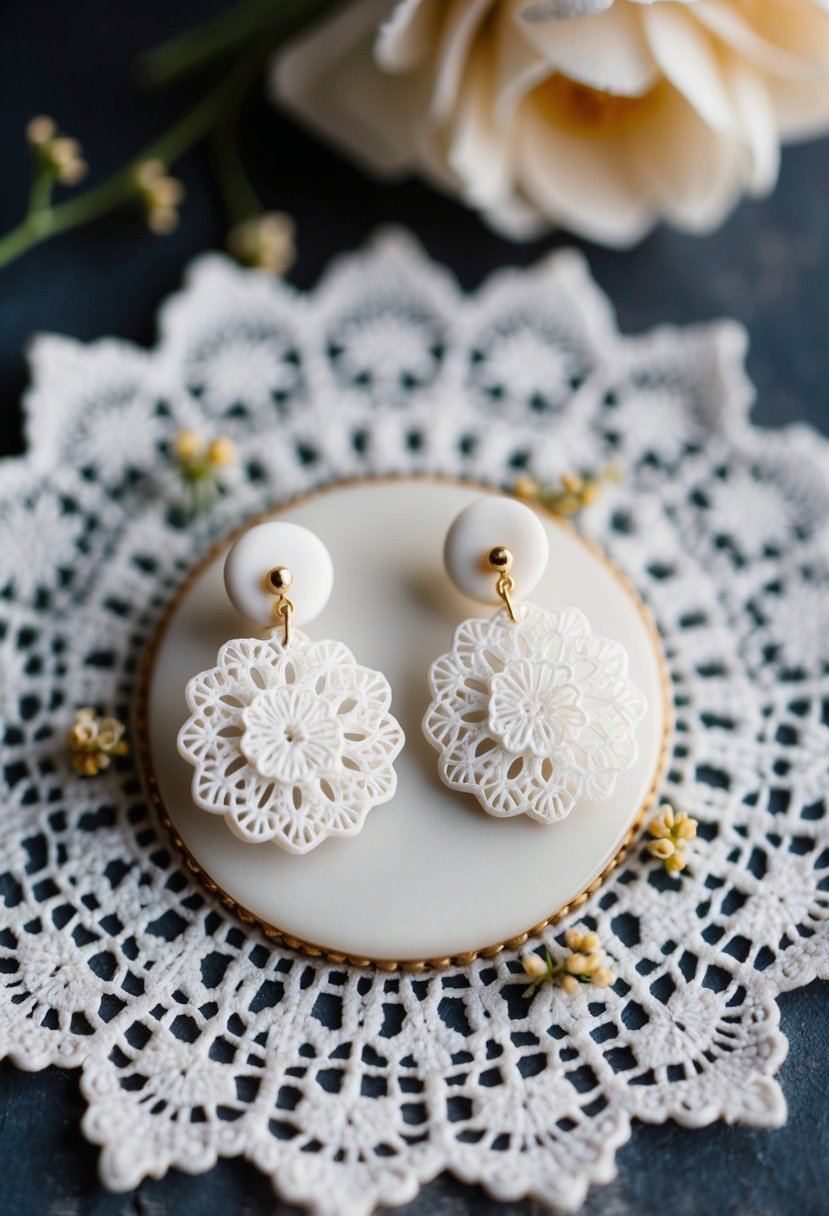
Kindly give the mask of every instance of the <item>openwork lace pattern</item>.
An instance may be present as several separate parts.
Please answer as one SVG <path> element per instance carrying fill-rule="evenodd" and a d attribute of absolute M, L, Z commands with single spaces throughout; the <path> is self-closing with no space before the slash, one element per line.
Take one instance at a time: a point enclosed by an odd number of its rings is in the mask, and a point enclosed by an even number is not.
<path fill-rule="evenodd" d="M 231 829 L 248 844 L 272 841 L 295 855 L 308 852 L 329 836 L 353 836 L 359 832 L 370 809 L 392 798 L 397 784 L 393 762 L 403 744 L 403 731 L 390 713 L 391 689 L 383 674 L 359 665 L 345 644 L 335 641 L 312 642 L 297 629 L 286 649 L 280 627 L 266 640 L 238 638 L 221 646 L 216 666 L 191 678 L 185 692 L 191 713 L 178 735 L 179 753 L 196 768 L 191 787 L 194 802 L 208 813 L 223 815 Z"/>
<path fill-rule="evenodd" d="M 101 1149 L 101 1174 L 110 1188 L 127 1189 L 170 1168 L 205 1171 L 221 1156 L 243 1154 L 271 1176 L 283 1197 L 338 1216 L 411 1200 L 420 1184 L 445 1168 L 505 1199 L 530 1194 L 574 1210 L 590 1184 L 608 1180 L 635 1118 L 700 1126 L 719 1118 L 775 1127 L 786 1115 L 775 1073 L 785 1054 L 775 996 L 829 972 L 829 830 L 826 807 L 829 742 L 829 460 L 825 443 L 803 428 L 766 435 L 749 425 L 743 332 L 730 323 L 623 337 L 579 256 L 561 252 L 529 271 L 503 271 L 470 296 L 400 234 L 337 263 L 309 295 L 209 256 L 194 264 L 185 290 L 163 307 L 157 348 L 43 337 L 32 348 L 33 382 L 26 399 L 29 455 L 0 466 L 0 698 L 2 705 L 0 1042 L 19 1067 L 78 1066 L 88 1107 L 82 1129 Z M 314 961 L 275 946 L 208 897 L 166 843 L 129 761 L 89 781 L 71 771 L 64 736 L 79 705 L 129 717 L 139 659 L 172 591 L 207 544 L 255 509 L 336 478 L 395 472 L 442 471 L 507 487 L 524 471 L 547 483 L 569 468 L 594 469 L 613 459 L 626 473 L 581 519 L 637 584 L 662 629 L 675 692 L 677 738 L 663 794 L 701 822 L 692 869 L 672 878 L 639 846 L 580 911 L 576 921 L 598 931 L 617 979 L 610 989 L 541 987 L 531 1001 L 514 951 L 438 974 L 383 974 Z M 207 514 L 183 527 L 163 455 L 181 426 L 234 436 L 243 458 L 239 485 Z M 555 960 L 569 919 L 543 936 Z"/>
<path fill-rule="evenodd" d="M 646 710 L 645 698 L 627 676 L 628 657 L 620 643 L 592 635 L 587 618 L 577 609 L 546 611 L 530 604 L 518 605 L 514 623 L 503 609 L 489 620 L 467 619 L 456 629 L 451 650 L 434 662 L 430 672 L 432 700 L 422 723 L 427 737 L 440 752 L 439 765 L 442 779 L 449 787 L 473 795 L 491 816 L 509 817 L 524 813 L 539 822 L 550 823 L 566 818 L 578 800 L 607 798 L 612 793 L 619 773 L 629 769 L 638 755 L 635 728 Z"/>

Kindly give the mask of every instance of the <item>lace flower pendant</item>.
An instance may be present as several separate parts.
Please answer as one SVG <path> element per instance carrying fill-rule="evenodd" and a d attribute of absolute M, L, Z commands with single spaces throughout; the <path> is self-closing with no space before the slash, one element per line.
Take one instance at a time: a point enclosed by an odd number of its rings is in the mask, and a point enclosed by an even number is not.
<path fill-rule="evenodd" d="M 541 823 L 550 823 L 565 818 L 579 800 L 608 798 L 612 793 L 619 774 L 633 765 L 637 755 L 636 726 L 646 710 L 645 698 L 627 676 L 628 656 L 620 643 L 593 635 L 586 617 L 576 608 L 547 611 L 527 603 L 516 607 L 515 623 L 504 609 L 489 620 L 467 619 L 456 629 L 451 650 L 436 660 L 430 671 L 431 702 L 422 726 L 427 738 L 440 753 L 440 777 L 448 787 L 474 794 L 487 813 L 503 818 L 524 813 Z"/>
<path fill-rule="evenodd" d="M 502 818 L 524 814 L 546 825 L 564 819 L 579 801 L 609 798 L 620 774 L 634 765 L 638 751 L 636 728 L 646 710 L 645 697 L 628 676 L 628 655 L 619 642 L 593 635 L 588 620 L 578 608 L 548 610 L 529 604 L 513 605 L 517 581 L 510 571 L 521 571 L 523 587 L 535 585 L 548 562 L 548 542 L 542 525 L 530 508 L 509 499 L 484 499 L 462 512 L 448 533 L 445 557 L 449 574 L 461 591 L 478 599 L 492 599 L 492 587 L 505 606 L 491 620 L 467 619 L 456 628 L 451 650 L 432 663 L 429 678 L 432 699 L 423 721 L 424 736 L 439 752 L 439 776 L 449 788 L 473 794 L 487 813 Z M 492 547 L 492 538 L 510 542 Z"/>
<path fill-rule="evenodd" d="M 193 766 L 192 797 L 197 806 L 210 813 L 222 815 L 237 836 L 250 843 L 271 841 L 293 854 L 307 853 L 329 836 L 356 836 L 370 809 L 391 799 L 397 786 L 394 762 L 404 742 L 403 730 L 390 712 L 391 690 L 383 674 L 358 664 L 343 642 L 313 641 L 291 626 L 295 611 L 307 619 L 322 609 L 331 588 L 330 558 L 318 538 L 295 525 L 271 522 L 248 531 L 231 550 L 225 566 L 225 582 L 233 603 L 254 621 L 283 619 L 266 639 L 239 638 L 222 645 L 215 666 L 194 676 L 185 687 L 190 715 L 178 734 L 178 752 Z M 275 552 L 301 574 L 295 589 L 292 569 L 272 565 Z"/>

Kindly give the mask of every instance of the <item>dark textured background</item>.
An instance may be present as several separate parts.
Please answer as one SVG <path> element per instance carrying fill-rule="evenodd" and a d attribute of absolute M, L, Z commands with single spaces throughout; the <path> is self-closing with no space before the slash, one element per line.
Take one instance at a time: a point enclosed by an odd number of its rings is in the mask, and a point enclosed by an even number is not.
<path fill-rule="evenodd" d="M 624 331 L 731 315 L 746 323 L 752 337 L 748 368 L 759 392 L 754 418 L 771 426 L 806 419 L 829 433 L 829 262 L 829 145 L 818 143 L 785 153 L 782 185 L 770 201 L 745 204 L 718 234 L 699 240 L 660 230 L 632 253 L 615 253 L 584 246 L 595 277 L 615 302 Z M 220 0 L 51 0 L 2 0 L 0 15 L 0 232 L 21 214 L 29 184 L 24 122 L 35 113 L 48 112 L 83 143 L 95 180 L 116 168 L 170 123 L 195 91 L 143 96 L 133 84 L 129 66 L 138 51 L 224 7 Z M 636 1128 L 632 1141 L 620 1154 L 618 1181 L 590 1193 L 586 1216 L 780 1216 L 829 1214 L 829 988 L 814 984 L 781 998 L 781 1018 L 792 1048 L 779 1077 L 791 1107 L 787 1127 L 774 1133 L 719 1126 L 692 1132 L 670 1125 Z M 196 252 L 222 244 L 223 221 L 204 150 L 188 155 L 177 171 L 189 188 L 182 227 L 169 238 L 151 238 L 137 215 L 120 213 L 41 247 L 0 272 L 0 453 L 20 451 L 19 398 L 26 383 L 25 346 L 32 333 L 51 329 L 87 340 L 111 333 L 149 345 L 158 303 L 180 283 L 183 267 Z M 292 212 L 298 221 L 300 257 L 290 277 L 300 286 L 312 285 L 333 253 L 358 246 L 378 224 L 398 222 L 411 228 L 434 257 L 450 265 L 468 287 L 500 265 L 529 263 L 561 238 L 518 247 L 496 238 L 467 211 L 415 184 L 378 188 L 253 96 L 245 109 L 242 141 L 251 173 L 266 203 Z M 0 1066 L 0 1215 L 5 1216 L 264 1216 L 277 1208 L 268 1182 L 244 1162 L 223 1162 L 207 1177 L 192 1178 L 175 1172 L 126 1196 L 109 1195 L 96 1183 L 95 1151 L 79 1134 L 83 1105 L 74 1073 L 21 1074 L 7 1064 Z M 480 1192 L 443 1178 L 428 1186 L 406 1211 L 413 1216 L 528 1216 L 536 1204 L 495 1205 Z"/>

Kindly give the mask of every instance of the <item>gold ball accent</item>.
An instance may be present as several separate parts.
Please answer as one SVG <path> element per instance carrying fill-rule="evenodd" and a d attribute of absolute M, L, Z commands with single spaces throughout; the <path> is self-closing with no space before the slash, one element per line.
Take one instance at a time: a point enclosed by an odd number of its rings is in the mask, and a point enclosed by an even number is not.
<path fill-rule="evenodd" d="M 514 558 L 511 550 L 504 546 L 496 546 L 490 552 L 487 559 L 490 568 L 499 573 L 507 573 L 511 568 L 513 564 Z"/>
<path fill-rule="evenodd" d="M 279 594 L 283 593 L 289 589 L 293 582 L 293 574 L 287 567 L 277 566 L 270 571 L 266 577 L 266 583 L 269 590 Z"/>

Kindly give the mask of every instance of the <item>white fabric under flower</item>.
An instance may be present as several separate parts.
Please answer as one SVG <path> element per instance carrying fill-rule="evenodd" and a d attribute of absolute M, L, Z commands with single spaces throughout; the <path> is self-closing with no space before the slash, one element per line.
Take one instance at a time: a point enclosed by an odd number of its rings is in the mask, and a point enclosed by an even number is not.
<path fill-rule="evenodd" d="M 490 620 L 468 619 L 456 629 L 451 651 L 437 659 L 430 670 L 431 703 L 422 724 L 427 738 L 440 753 L 440 774 L 447 786 L 473 794 L 488 813 L 502 818 L 524 813 L 539 822 L 552 823 L 567 816 L 579 800 L 607 798 L 613 791 L 618 775 L 631 767 L 637 756 L 636 726 L 646 710 L 646 699 L 627 676 L 628 656 L 620 643 L 592 635 L 587 619 L 578 609 L 546 610 L 525 603 L 517 607 L 515 623 L 503 609 Z"/>
<path fill-rule="evenodd" d="M 329 1216 L 366 1216 L 374 1206 L 410 1203 L 421 1184 L 444 1168 L 495 1193 L 576 1209 L 590 1185 L 608 1181 L 636 1117 L 700 1127 L 721 1117 L 770 1128 L 786 1117 L 776 1073 L 786 1053 L 775 997 L 829 973 L 829 840 L 826 707 L 829 673 L 822 602 L 829 602 L 829 446 L 804 427 L 766 433 L 749 425 L 744 332 L 728 323 L 624 337 L 580 257 L 566 251 L 492 279 L 469 296 L 405 237 L 387 233 L 366 250 L 337 262 L 310 296 L 212 255 L 198 260 L 184 290 L 163 307 L 158 348 L 37 338 L 27 400 L 29 455 L 0 464 L 0 677 L 5 729 L 0 745 L 0 873 L 4 894 L 0 935 L 0 1052 L 24 1068 L 80 1068 L 86 1138 L 101 1146 L 101 1178 L 121 1192 L 173 1168 L 196 1173 L 237 1154 L 267 1173 L 287 1202 L 325 1208 Z M 655 616 L 669 654 L 679 731 L 662 794 L 700 821 L 693 871 L 670 881 L 643 849 L 635 848 L 598 893 L 535 944 L 562 958 L 562 930 L 584 922 L 597 931 L 620 983 L 603 991 L 583 986 L 571 997 L 544 985 L 528 1003 L 516 995 L 527 982 L 515 949 L 440 974 L 394 975 L 298 956 L 233 917 L 195 883 L 140 796 L 131 764 L 86 781 L 70 771 L 63 744 L 75 709 L 88 704 L 127 717 L 141 655 L 172 592 L 198 553 L 256 511 L 337 478 L 434 471 L 508 488 L 522 469 L 549 485 L 568 467 L 600 468 L 622 454 L 626 473 L 578 521 L 633 579 Z M 235 435 L 245 478 L 207 514 L 181 529 L 159 489 L 164 447 L 183 424 L 215 435 L 218 420 Z M 420 364 L 390 395 L 383 325 L 361 328 L 358 378 L 340 366 L 355 319 L 387 315 L 404 319 L 431 357 L 427 392 Z M 78 435 L 97 453 L 126 398 L 146 400 L 158 446 L 132 445 L 129 478 L 117 463 L 77 469 Z M 529 400 L 524 346 L 498 340 L 525 328 L 551 337 L 573 375 L 554 379 L 555 402 Z M 640 406 L 655 385 L 682 408 L 661 410 L 658 428 Z M 483 373 L 496 355 L 497 388 Z"/>
<path fill-rule="evenodd" d="M 392 798 L 397 783 L 393 762 L 403 744 L 403 731 L 389 711 L 391 691 L 384 675 L 359 665 L 343 643 L 328 641 L 313 642 L 296 629 L 286 647 L 278 629 L 266 640 L 234 639 L 220 648 L 216 666 L 191 678 L 185 692 L 191 714 L 178 735 L 179 753 L 195 767 L 191 797 L 201 809 L 224 816 L 235 834 L 252 843 L 272 841 L 292 853 L 306 853 L 330 836 L 351 836 L 359 832 L 370 809 Z"/>

